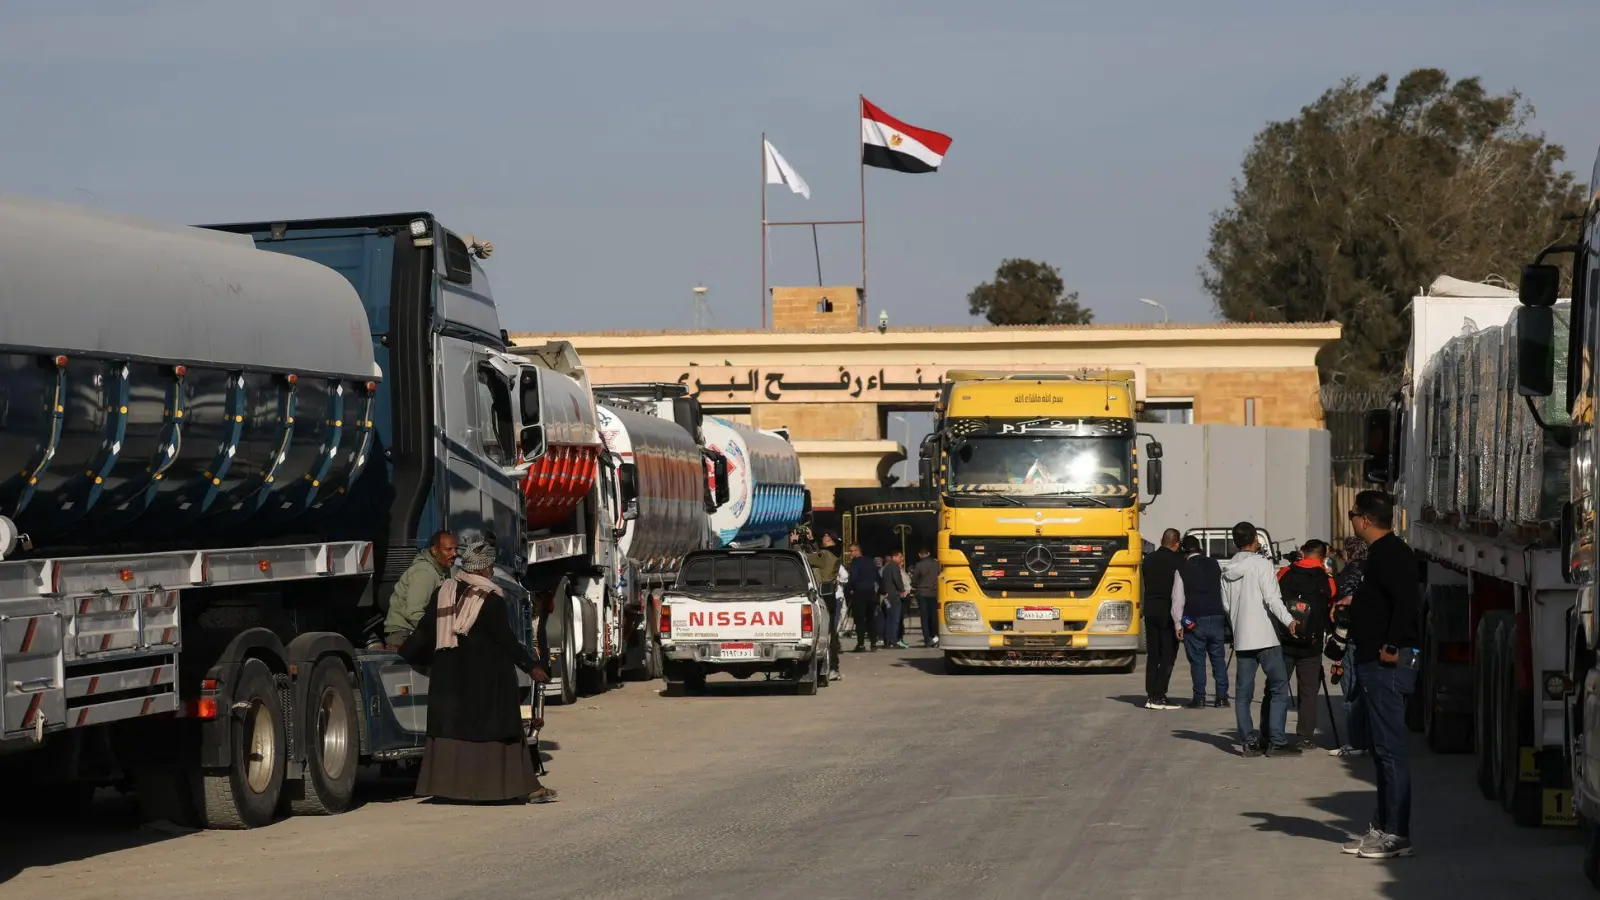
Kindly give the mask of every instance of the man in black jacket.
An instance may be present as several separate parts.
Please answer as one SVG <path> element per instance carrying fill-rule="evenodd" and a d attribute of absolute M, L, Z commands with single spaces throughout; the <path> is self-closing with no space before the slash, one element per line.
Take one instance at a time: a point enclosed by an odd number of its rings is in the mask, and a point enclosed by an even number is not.
<path fill-rule="evenodd" d="M 1162 710 L 1179 708 L 1167 698 L 1177 648 L 1177 632 L 1170 612 L 1174 582 L 1182 558 L 1179 552 L 1180 532 L 1170 528 L 1163 531 L 1160 547 L 1144 556 L 1141 569 L 1144 621 L 1147 648 L 1146 677 L 1147 700 L 1144 708 Z"/>
<path fill-rule="evenodd" d="M 1377 809 L 1366 835 L 1342 848 L 1344 852 L 1366 859 L 1388 859 L 1413 854 L 1409 830 L 1411 790 L 1404 714 L 1407 696 L 1414 690 L 1418 669 L 1420 588 L 1416 558 L 1408 546 L 1393 532 L 1394 500 L 1384 492 L 1371 490 L 1359 492 L 1348 515 L 1355 533 L 1369 546 L 1363 579 L 1351 602 L 1350 640 L 1353 645 L 1361 701 L 1372 742 L 1376 765 Z"/>
<path fill-rule="evenodd" d="M 1199 539 L 1191 535 L 1183 539 L 1181 547 L 1183 560 L 1172 588 L 1171 618 L 1176 622 L 1175 633 L 1182 631 L 1193 680 L 1193 698 L 1187 709 L 1205 708 L 1206 662 L 1210 660 L 1215 687 L 1215 707 L 1229 708 L 1226 648 L 1228 617 L 1222 598 L 1220 563 L 1204 554 Z"/>
<path fill-rule="evenodd" d="M 847 568 L 848 576 L 846 590 L 856 628 L 856 644 L 852 652 L 876 651 L 882 618 L 879 612 L 878 593 L 882 578 L 875 560 L 863 555 L 859 544 L 851 544 L 849 550 L 851 558 Z"/>

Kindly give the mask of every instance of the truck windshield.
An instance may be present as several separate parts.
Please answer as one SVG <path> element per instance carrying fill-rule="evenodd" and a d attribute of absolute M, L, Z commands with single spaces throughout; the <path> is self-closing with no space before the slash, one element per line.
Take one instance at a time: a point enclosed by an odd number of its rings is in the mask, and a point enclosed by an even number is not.
<path fill-rule="evenodd" d="M 773 590 L 806 591 L 809 586 L 799 560 L 792 557 L 779 555 L 730 555 L 696 557 L 686 563 L 678 579 L 678 587 L 705 590 Z"/>
<path fill-rule="evenodd" d="M 1069 499 L 1074 493 L 1095 497 L 1133 497 L 1134 491 L 1132 472 L 1132 442 L 1131 438 L 1015 435 L 1009 436 L 980 435 L 967 438 L 952 448 L 949 479 L 951 493 L 991 493 L 1000 491 L 1012 496 L 1047 495 Z"/>

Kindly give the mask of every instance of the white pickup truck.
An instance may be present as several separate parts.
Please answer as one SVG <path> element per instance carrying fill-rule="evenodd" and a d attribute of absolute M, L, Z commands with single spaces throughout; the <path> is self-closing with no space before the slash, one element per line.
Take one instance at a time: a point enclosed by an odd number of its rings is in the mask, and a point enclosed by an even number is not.
<path fill-rule="evenodd" d="M 810 695 L 827 684 L 830 670 L 827 611 L 807 559 L 798 551 L 773 549 L 746 550 L 725 549 L 691 552 L 682 561 L 674 586 L 665 593 L 660 610 L 659 630 L 666 692 L 670 695 L 699 692 L 704 686 L 708 675 L 721 672 L 743 680 L 757 673 L 793 681 L 798 693 Z"/>

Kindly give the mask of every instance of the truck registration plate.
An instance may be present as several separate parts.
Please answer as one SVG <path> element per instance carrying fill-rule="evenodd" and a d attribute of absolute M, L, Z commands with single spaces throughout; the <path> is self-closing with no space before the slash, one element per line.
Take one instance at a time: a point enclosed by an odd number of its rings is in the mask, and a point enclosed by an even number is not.
<path fill-rule="evenodd" d="M 1015 618 L 1021 621 L 1054 621 L 1060 619 L 1060 610 L 1052 607 L 1022 607 L 1016 609 Z"/>
<path fill-rule="evenodd" d="M 748 659 L 752 660 L 758 658 L 754 642 L 735 642 L 733 643 L 721 643 L 718 649 L 718 655 L 720 659 L 729 660 Z"/>

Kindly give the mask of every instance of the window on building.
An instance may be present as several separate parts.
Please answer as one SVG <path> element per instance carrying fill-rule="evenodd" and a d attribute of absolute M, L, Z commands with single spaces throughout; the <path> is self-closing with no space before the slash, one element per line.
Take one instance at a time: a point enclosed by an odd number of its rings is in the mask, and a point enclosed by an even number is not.
<path fill-rule="evenodd" d="M 1156 398 L 1145 401 L 1144 410 L 1141 420 L 1148 423 L 1165 424 L 1193 424 L 1193 398 Z"/>
<path fill-rule="evenodd" d="M 1256 398 L 1246 398 L 1244 401 L 1244 425 L 1253 427 L 1256 423 Z"/>
<path fill-rule="evenodd" d="M 816 312 L 820 314 L 832 313 L 834 309 L 833 303 L 828 297 L 824 296 L 818 302 L 816 306 Z"/>

